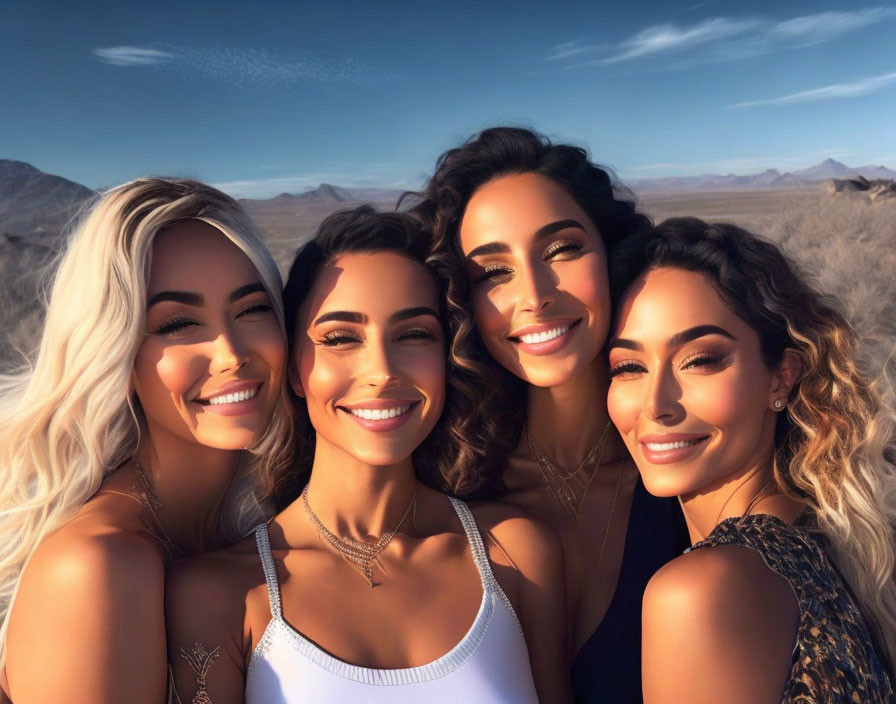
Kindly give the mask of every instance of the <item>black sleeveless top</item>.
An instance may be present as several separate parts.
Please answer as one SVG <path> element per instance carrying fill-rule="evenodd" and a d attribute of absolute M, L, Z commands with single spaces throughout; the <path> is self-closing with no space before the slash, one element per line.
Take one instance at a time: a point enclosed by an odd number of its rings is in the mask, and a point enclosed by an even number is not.
<path fill-rule="evenodd" d="M 706 539 L 689 549 L 710 548 L 721 545 L 737 545 L 757 551 L 768 567 L 788 581 L 797 599 L 800 613 L 790 672 L 782 697 L 782 704 L 852 704 L 857 703 L 896 704 L 896 698 L 885 663 L 849 588 L 824 551 L 824 537 L 807 529 L 801 522 L 791 525 L 771 515 L 758 514 L 722 521 Z"/>
<path fill-rule="evenodd" d="M 665 564 L 682 553 L 690 542 L 678 498 L 660 498 L 649 495 L 639 477 L 633 496 L 618 583 L 610 604 L 601 622 L 576 655 L 572 668 L 572 684 L 576 703 L 638 704 L 642 703 L 641 674 L 641 606 L 643 593 L 650 578 Z"/>

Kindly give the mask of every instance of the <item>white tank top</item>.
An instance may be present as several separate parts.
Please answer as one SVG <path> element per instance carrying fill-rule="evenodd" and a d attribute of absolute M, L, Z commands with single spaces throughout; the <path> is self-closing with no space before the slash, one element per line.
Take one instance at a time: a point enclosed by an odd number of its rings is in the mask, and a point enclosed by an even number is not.
<path fill-rule="evenodd" d="M 469 631 L 452 650 L 428 664 L 410 668 L 380 669 L 357 666 L 331 656 L 290 626 L 282 617 L 279 588 L 265 524 L 256 528 L 256 540 L 268 588 L 272 617 L 251 658 L 246 677 L 246 704 L 336 704 L 377 704 L 411 702 L 418 704 L 538 704 L 522 628 L 508 599 L 494 577 L 485 548 L 471 512 L 463 502 L 450 499 L 465 530 L 483 586 L 483 596 L 479 610 Z"/>

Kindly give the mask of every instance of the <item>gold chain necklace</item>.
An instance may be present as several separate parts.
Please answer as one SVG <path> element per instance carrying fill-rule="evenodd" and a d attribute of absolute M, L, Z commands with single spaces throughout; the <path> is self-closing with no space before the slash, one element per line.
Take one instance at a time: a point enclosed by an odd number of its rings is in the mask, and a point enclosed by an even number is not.
<path fill-rule="evenodd" d="M 164 511 L 171 515 L 164 506 L 156 493 L 150 480 L 136 455 L 132 457 L 139 484 L 137 490 L 141 505 L 147 509 L 157 530 L 154 530 L 151 526 L 147 526 L 151 535 L 159 541 L 171 561 L 186 554 L 183 548 L 173 541 L 166 530 L 158 511 Z M 183 532 L 175 518 L 171 517 L 183 538 Z"/>
<path fill-rule="evenodd" d="M 612 525 L 612 521 L 619 493 L 623 471 L 628 455 L 625 455 L 620 463 L 618 473 L 616 487 L 608 518 L 607 525 L 604 535 L 595 569 L 600 566 Z"/>
<path fill-rule="evenodd" d="M 567 473 L 548 457 L 535 439 L 531 431 L 531 427 L 527 424 L 527 443 L 530 456 L 536 463 L 553 501 L 555 509 L 560 516 L 566 515 L 574 525 L 578 525 L 578 520 L 585 497 L 599 465 L 608 439 L 611 423 L 609 421 L 600 436 L 575 470 Z M 577 478 L 585 467 L 591 468 L 580 495 L 573 483 L 583 481 Z"/>
<path fill-rule="evenodd" d="M 342 538 L 336 535 L 327 528 L 311 508 L 308 499 L 308 486 L 302 491 L 302 501 L 306 512 L 320 535 L 340 553 L 348 563 L 363 575 L 372 589 L 375 585 L 373 578 L 373 565 L 377 560 L 379 555 L 390 542 L 403 523 L 414 506 L 420 485 L 415 482 L 415 489 L 410 501 L 403 515 L 394 528 L 382 534 L 375 544 L 349 537 Z"/>

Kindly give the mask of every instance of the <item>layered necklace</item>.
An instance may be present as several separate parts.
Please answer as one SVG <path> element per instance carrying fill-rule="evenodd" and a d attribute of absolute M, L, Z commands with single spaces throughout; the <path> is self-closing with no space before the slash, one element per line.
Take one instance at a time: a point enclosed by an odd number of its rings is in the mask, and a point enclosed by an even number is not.
<path fill-rule="evenodd" d="M 138 482 L 137 491 L 140 503 L 148 512 L 153 525 L 146 526 L 150 533 L 162 546 L 171 562 L 186 554 L 184 549 L 171 539 L 161 519 L 160 512 L 164 511 L 169 515 L 183 538 L 183 532 L 173 515 L 166 509 L 155 491 L 152 483 L 136 455 L 132 457 Z"/>
<path fill-rule="evenodd" d="M 529 425 L 527 425 L 526 434 L 529 453 L 539 469 L 546 487 L 552 498 L 556 512 L 562 517 L 567 517 L 574 525 L 578 525 L 578 520 L 586 494 L 601 462 L 611 426 L 610 421 L 580 464 L 571 472 L 564 470 L 550 458 L 536 441 Z M 620 464 L 619 477 L 621 478 L 622 468 Z M 617 480 L 617 497 L 619 486 L 619 480 Z M 613 509 L 616 501 L 614 496 Z"/>
<path fill-rule="evenodd" d="M 395 526 L 381 535 L 379 539 L 374 543 L 356 539 L 352 537 L 341 537 L 336 535 L 327 528 L 311 508 L 308 499 L 308 485 L 303 489 L 302 496 L 303 506 L 310 519 L 320 535 L 354 568 L 363 575 L 372 589 L 376 585 L 373 580 L 373 566 L 378 560 L 378 556 L 387 546 L 406 519 L 415 503 L 420 484 L 415 483 L 414 492 L 403 515 Z"/>

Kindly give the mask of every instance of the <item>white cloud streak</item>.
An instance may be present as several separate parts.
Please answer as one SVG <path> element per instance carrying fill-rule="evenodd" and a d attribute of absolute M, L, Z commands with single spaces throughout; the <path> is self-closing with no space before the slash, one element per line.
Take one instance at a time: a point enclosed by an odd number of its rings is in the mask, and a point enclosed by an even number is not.
<path fill-rule="evenodd" d="M 605 64 L 616 63 L 655 54 L 676 51 L 733 37 L 755 29 L 763 23 L 757 20 L 735 20 L 728 18 L 713 18 L 687 28 L 679 28 L 671 24 L 649 27 L 623 42 L 618 47 L 620 53 L 600 61 Z"/>
<path fill-rule="evenodd" d="M 152 66 L 168 71 L 181 78 L 207 80 L 225 84 L 261 89 L 266 89 L 289 84 L 312 83 L 343 83 L 361 85 L 377 85 L 396 78 L 398 74 L 389 70 L 372 66 L 351 57 L 323 58 L 305 54 L 287 56 L 273 54 L 264 50 L 215 47 L 158 46 L 158 48 L 136 47 L 115 47 L 94 49 L 93 53 L 103 62 L 125 67 Z"/>
<path fill-rule="evenodd" d="M 896 19 L 896 7 L 872 7 L 840 12 L 829 11 L 777 21 L 766 18 L 749 18 L 715 17 L 690 25 L 680 26 L 671 23 L 651 26 L 616 44 L 608 55 L 591 60 L 595 64 L 613 64 L 662 55 L 675 54 L 693 56 L 693 50 L 704 49 L 702 60 L 718 61 L 738 59 L 765 54 L 785 49 L 802 48 L 830 41 L 844 34 L 886 21 Z M 585 39 L 577 39 L 554 46 L 544 61 L 557 62 L 599 52 L 606 48 Z"/>
<path fill-rule="evenodd" d="M 883 89 L 896 81 L 896 72 L 862 79 L 849 83 L 835 84 L 779 97 L 740 102 L 727 107 L 738 109 L 768 105 L 783 105 L 860 97 Z"/>
<path fill-rule="evenodd" d="M 144 66 L 160 64 L 176 58 L 174 54 L 168 52 L 145 48 L 128 46 L 116 46 L 114 47 L 103 47 L 94 49 L 93 52 L 102 62 L 118 66 Z"/>

